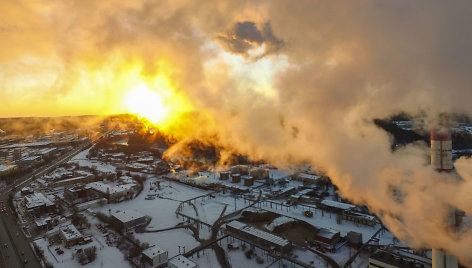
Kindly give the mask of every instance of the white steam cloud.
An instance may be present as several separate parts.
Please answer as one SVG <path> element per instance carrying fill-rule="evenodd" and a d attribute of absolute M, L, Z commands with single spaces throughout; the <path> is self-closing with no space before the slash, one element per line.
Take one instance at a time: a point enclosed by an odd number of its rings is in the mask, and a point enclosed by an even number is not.
<path fill-rule="evenodd" d="M 425 144 L 414 144 L 394 153 L 390 151 L 390 137 L 372 124 L 372 119 L 385 117 L 400 111 L 416 114 L 423 111 L 429 119 L 441 112 L 471 112 L 472 86 L 472 3 L 468 1 L 376 1 L 372 0 L 350 1 L 256 1 L 87 1 L 45 2 L 25 1 L 0 1 L 0 8 L 6 16 L 0 22 L 0 71 L 0 100 L 16 97 L 27 102 L 54 93 L 59 103 L 63 98 L 80 96 L 70 87 L 84 82 L 83 68 L 106 71 L 105 82 L 94 80 L 98 84 L 87 89 L 87 96 L 107 96 L 115 90 L 106 83 L 121 71 L 123 63 L 138 59 L 142 64 L 142 76 L 152 76 L 164 70 L 158 63 L 162 58 L 171 63 L 175 71 L 169 74 L 181 93 L 189 97 L 198 113 L 186 121 L 186 135 L 202 139 L 216 136 L 220 144 L 256 158 L 268 159 L 275 163 L 308 162 L 327 171 L 344 196 L 362 204 L 367 204 L 399 238 L 413 246 L 442 248 L 458 256 L 465 265 L 472 265 L 472 230 L 465 225 L 457 234 L 448 232 L 442 221 L 446 203 L 472 215 L 472 160 L 460 159 L 455 166 L 464 181 L 453 181 L 451 175 L 435 173 L 427 162 L 429 149 Z M 247 68 L 263 61 L 272 62 L 277 71 L 266 84 L 244 74 L 234 57 L 245 55 Z M 18 72 L 43 82 L 28 84 L 20 83 Z M 391 195 L 393 186 L 402 193 L 401 200 Z M 42 64 L 56 75 L 50 76 L 43 74 Z M 282 59 L 284 68 L 275 67 Z"/>

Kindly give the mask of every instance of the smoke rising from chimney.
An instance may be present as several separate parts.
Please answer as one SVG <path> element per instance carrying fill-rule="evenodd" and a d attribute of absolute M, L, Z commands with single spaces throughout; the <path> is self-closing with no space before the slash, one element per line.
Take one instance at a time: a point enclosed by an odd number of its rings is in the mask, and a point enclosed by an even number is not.
<path fill-rule="evenodd" d="M 467 1 L 350 1 L 229 1 L 95 1 L 54 2 L 39 6 L 35 1 L 1 1 L 0 8 L 5 16 L 0 24 L 0 100 L 17 100 L 22 103 L 19 107 L 12 102 L 2 102 L 0 113 L 45 113 L 47 107 L 58 107 L 65 113 L 79 113 L 83 110 L 98 113 L 114 112 L 115 81 L 124 74 L 130 62 L 139 67 L 141 77 L 151 77 L 164 71 L 175 84 L 177 91 L 192 100 L 194 110 L 167 131 L 182 139 L 214 140 L 226 148 L 249 155 L 255 159 L 267 159 L 276 164 L 308 162 L 315 167 L 324 169 L 339 188 L 342 195 L 360 204 L 367 204 L 398 237 L 413 246 L 442 248 L 458 256 L 465 264 L 472 265 L 472 231 L 466 223 L 456 235 L 448 233 L 442 221 L 445 203 L 471 214 L 472 160 L 460 159 L 454 164 L 463 181 L 452 180 L 450 174 L 438 174 L 428 164 L 429 147 L 425 144 L 416 143 L 392 153 L 390 149 L 390 137 L 371 122 L 375 118 L 383 118 L 400 111 L 411 113 L 424 112 L 426 121 L 443 112 L 471 112 L 472 86 L 472 26 L 472 5 Z M 257 48 L 265 44 L 276 48 L 261 54 L 252 64 L 265 60 L 272 64 L 282 57 L 288 67 L 277 69 L 269 86 L 276 92 L 268 97 L 256 82 L 235 73 L 240 70 L 226 59 L 246 53 L 248 42 Z M 219 45 L 228 39 L 232 45 L 244 45 L 235 51 Z"/>

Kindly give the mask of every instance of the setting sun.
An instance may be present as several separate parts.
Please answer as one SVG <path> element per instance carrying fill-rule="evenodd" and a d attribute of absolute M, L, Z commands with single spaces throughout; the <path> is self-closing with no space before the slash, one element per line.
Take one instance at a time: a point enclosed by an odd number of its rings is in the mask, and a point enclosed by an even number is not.
<path fill-rule="evenodd" d="M 150 89 L 145 85 L 140 85 L 129 92 L 126 96 L 125 101 L 126 105 L 131 113 L 138 114 L 139 117 L 144 117 L 153 123 L 158 123 L 164 119 L 168 113 L 167 109 L 164 105 L 161 96 L 156 92 Z"/>

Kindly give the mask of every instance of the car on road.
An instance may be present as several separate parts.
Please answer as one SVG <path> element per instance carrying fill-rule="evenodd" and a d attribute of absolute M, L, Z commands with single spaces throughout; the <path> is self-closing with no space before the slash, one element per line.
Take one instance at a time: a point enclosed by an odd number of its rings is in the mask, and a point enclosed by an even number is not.
<path fill-rule="evenodd" d="M 25 264 L 29 261 L 26 259 L 24 259 L 23 262 Z"/>
<path fill-rule="evenodd" d="M 25 254 L 24 251 L 21 251 L 21 255 L 24 255 Z"/>

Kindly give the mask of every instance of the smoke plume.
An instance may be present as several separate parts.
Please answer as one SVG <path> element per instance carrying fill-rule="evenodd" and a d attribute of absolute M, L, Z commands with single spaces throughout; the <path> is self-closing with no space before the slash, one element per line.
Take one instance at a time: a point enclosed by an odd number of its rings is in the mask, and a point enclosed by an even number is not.
<path fill-rule="evenodd" d="M 450 174 L 438 174 L 428 165 L 428 146 L 423 143 L 413 144 L 393 153 L 390 149 L 390 137 L 371 122 L 375 118 L 383 118 L 400 111 L 412 114 L 422 113 L 426 122 L 443 112 L 471 113 L 472 71 L 472 4 L 468 1 L 315 1 L 311 0 L 289 1 L 234 1 L 142 0 L 134 1 L 22 1 L 0 1 L 3 17 L 0 23 L 0 112 L 3 116 L 48 113 L 51 106 L 66 114 L 121 112 L 116 106 L 129 81 L 139 78 L 147 81 L 157 76 L 167 77 L 176 93 L 188 100 L 187 110 L 165 130 L 182 139 L 214 140 L 226 148 L 277 164 L 307 162 L 327 172 L 343 196 L 361 204 L 367 204 L 398 237 L 413 247 L 429 247 L 442 248 L 458 256 L 464 264 L 472 265 L 472 230 L 466 224 L 456 233 L 448 232 L 443 220 L 446 206 L 450 205 L 472 215 L 471 185 L 472 160 L 461 159 L 455 163 L 462 180 L 457 180 Z"/>

